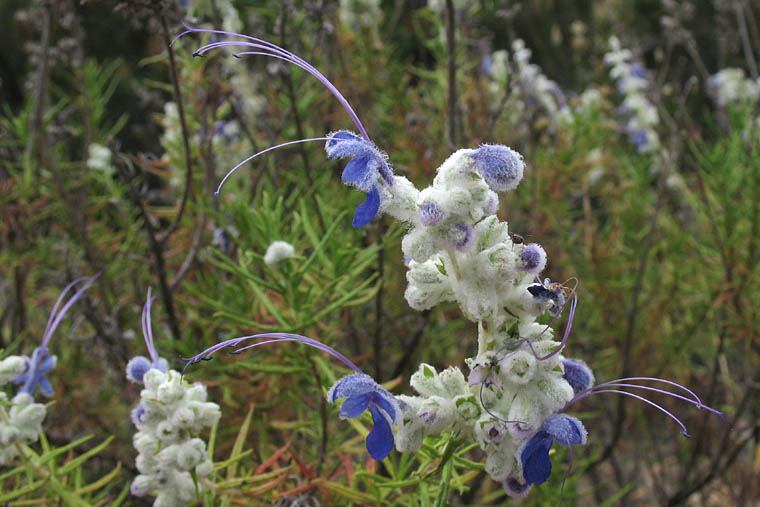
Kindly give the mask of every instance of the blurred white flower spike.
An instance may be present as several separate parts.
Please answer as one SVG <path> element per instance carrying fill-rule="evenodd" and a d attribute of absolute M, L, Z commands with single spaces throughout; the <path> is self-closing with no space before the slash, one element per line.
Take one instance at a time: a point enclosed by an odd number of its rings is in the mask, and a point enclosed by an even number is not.
<path fill-rule="evenodd" d="M 209 476 L 214 468 L 208 454 L 205 441 L 197 436 L 204 428 L 212 427 L 219 419 L 221 414 L 218 404 L 207 401 L 206 387 L 200 383 L 190 384 L 183 380 L 181 373 L 170 369 L 167 361 L 159 356 L 154 343 L 150 318 L 150 312 L 153 299 L 149 288 L 142 315 L 142 330 L 150 358 L 138 356 L 130 360 L 126 368 L 127 378 L 132 382 L 143 386 L 140 403 L 131 413 L 131 419 L 137 430 L 132 441 L 138 453 L 136 464 L 139 473 L 132 482 L 131 493 L 137 496 L 156 495 L 153 506 L 188 505 L 194 502 L 199 491 L 210 486 Z"/>
<path fill-rule="evenodd" d="M 76 302 L 84 297 L 87 290 L 92 286 L 99 275 L 77 278 L 66 286 L 54 305 L 43 334 L 40 346 L 33 350 L 32 356 L 9 356 L 0 361 L 0 386 L 9 382 L 21 385 L 16 395 L 10 400 L 5 392 L 0 391 L 0 466 L 8 466 L 19 455 L 23 445 L 35 443 L 42 430 L 42 423 L 46 415 L 46 408 L 44 404 L 35 402 L 35 397 L 38 389 L 45 397 L 53 397 L 55 393 L 52 384 L 45 375 L 51 372 L 56 366 L 56 356 L 49 353 L 48 345 L 53 334 L 66 314 Z M 64 303 L 65 297 L 73 290 L 73 295 Z M 80 288 L 73 289 L 81 283 Z"/>

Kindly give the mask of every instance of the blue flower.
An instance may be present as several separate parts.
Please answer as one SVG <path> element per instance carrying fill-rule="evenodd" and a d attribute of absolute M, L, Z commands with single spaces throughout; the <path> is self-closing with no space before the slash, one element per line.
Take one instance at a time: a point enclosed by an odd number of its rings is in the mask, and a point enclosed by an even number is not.
<path fill-rule="evenodd" d="M 166 373 L 168 370 L 168 363 L 166 359 L 160 357 L 154 362 L 143 356 L 134 356 L 128 363 L 126 369 L 126 376 L 129 381 L 134 383 L 143 384 L 143 376 L 152 368 L 158 369 L 160 371 Z"/>
<path fill-rule="evenodd" d="M 136 408 L 131 411 L 130 416 L 132 422 L 135 426 L 139 426 L 144 423 L 144 418 L 146 411 L 142 404 L 139 404 Z"/>
<path fill-rule="evenodd" d="M 356 228 L 360 228 L 368 224 L 378 215 L 380 207 L 380 180 L 384 181 L 389 186 L 393 186 L 393 174 L 389 167 L 385 157 L 371 142 L 348 131 L 339 131 L 329 135 L 325 148 L 329 158 L 352 158 L 342 173 L 342 182 L 354 186 L 367 194 L 366 200 L 357 207 L 352 224 Z"/>
<path fill-rule="evenodd" d="M 168 371 L 169 365 L 167 360 L 159 356 L 155 346 L 152 332 L 151 315 L 151 306 L 155 297 L 152 297 L 152 288 L 148 287 L 146 302 L 143 307 L 141 319 L 142 329 L 145 342 L 150 355 L 150 359 L 143 356 L 134 356 L 128 363 L 126 367 L 126 376 L 129 381 L 134 383 L 143 384 L 143 377 L 152 367 L 164 373 Z"/>
<path fill-rule="evenodd" d="M 576 395 L 591 388 L 594 383 L 594 377 L 593 373 L 586 363 L 580 360 L 563 359 L 562 363 L 564 370 L 563 378 L 569 383 Z"/>
<path fill-rule="evenodd" d="M 433 202 L 425 202 L 419 206 L 419 211 L 418 211 L 421 223 L 426 227 L 430 227 L 438 225 L 445 219 L 446 213 Z"/>
<path fill-rule="evenodd" d="M 52 397 L 54 393 L 51 383 L 44 375 L 52 371 L 56 364 L 56 356 L 49 356 L 47 346 L 53 334 L 63 318 L 75 302 L 82 298 L 86 290 L 92 286 L 98 276 L 77 278 L 66 286 L 57 300 L 49 317 L 43 336 L 41 345 L 33 351 L 32 357 L 23 356 L 26 363 L 26 372 L 12 381 L 23 386 L 18 391 L 29 394 L 33 399 L 38 386 L 43 394 L 48 397 Z M 69 300 L 63 303 L 66 295 L 78 284 L 83 281 L 85 282 L 74 294 Z"/>
<path fill-rule="evenodd" d="M 354 373 L 342 378 L 336 382 L 327 394 L 328 401 L 333 403 L 339 398 L 346 398 L 342 405 L 340 414 L 341 418 L 356 418 L 368 409 L 372 417 L 374 425 L 366 440 L 366 446 L 369 453 L 375 460 L 381 460 L 387 457 L 394 445 L 394 438 L 389 421 L 395 422 L 399 408 L 398 403 L 394 396 L 375 382 L 369 375 L 362 373 Z"/>
<path fill-rule="evenodd" d="M 523 477 L 528 485 L 534 484 L 539 485 L 547 481 L 551 473 L 552 466 L 549 456 L 549 450 L 555 440 L 564 445 L 585 444 L 587 435 L 586 431 L 579 419 L 563 414 L 553 414 L 546 419 L 542 427 L 524 446 L 521 453 L 521 459 L 523 470 Z"/>
<path fill-rule="evenodd" d="M 506 146 L 500 145 L 490 145 L 486 144 L 474 151 L 470 156 L 474 161 L 477 172 L 494 191 L 502 192 L 516 188 L 523 177 L 524 169 L 523 157 L 517 152 Z"/>
<path fill-rule="evenodd" d="M 642 153 L 646 151 L 649 146 L 650 142 L 650 137 L 649 132 L 645 129 L 639 129 L 629 133 L 629 139 L 636 147 L 637 153 Z"/>
<path fill-rule="evenodd" d="M 33 399 L 38 386 L 43 394 L 48 397 L 52 397 L 54 393 L 53 387 L 48 379 L 43 376 L 53 370 L 56 364 L 56 356 L 49 356 L 45 357 L 48 353 L 47 349 L 43 347 L 39 347 L 34 350 L 31 358 L 23 356 L 27 366 L 26 372 L 13 380 L 14 383 L 23 384 L 18 393 L 28 393 Z"/>
<path fill-rule="evenodd" d="M 539 245 L 535 243 L 525 245 L 519 256 L 523 264 L 520 269 L 524 271 L 535 273 L 540 273 L 546 267 L 546 254 L 543 248 Z"/>

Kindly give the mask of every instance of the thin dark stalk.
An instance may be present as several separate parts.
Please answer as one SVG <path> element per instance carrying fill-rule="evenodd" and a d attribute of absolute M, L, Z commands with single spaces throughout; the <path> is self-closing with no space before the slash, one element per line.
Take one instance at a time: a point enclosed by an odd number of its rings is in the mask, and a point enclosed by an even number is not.
<path fill-rule="evenodd" d="M 385 258 L 382 243 L 384 228 L 384 222 L 381 220 L 378 226 L 377 235 L 375 241 L 379 247 L 377 255 L 377 271 L 379 283 L 377 293 L 375 299 L 375 315 L 374 338 L 373 348 L 374 350 L 374 378 L 378 380 L 382 379 L 382 364 L 383 360 L 382 347 L 383 297 L 384 279 L 383 281 Z"/>
<path fill-rule="evenodd" d="M 507 82 L 503 95 L 496 110 L 490 115 L 489 121 L 485 131 L 486 133 L 484 139 L 486 141 L 492 140 L 493 132 L 495 128 L 497 122 L 501 116 L 503 112 L 505 106 L 510 96 L 509 82 Z"/>
<path fill-rule="evenodd" d="M 316 471 L 318 478 L 321 474 L 322 468 L 326 461 L 326 452 L 328 441 L 328 416 L 325 396 L 319 396 L 320 402 L 320 412 L 322 435 L 320 446 L 319 458 Z M 321 385 L 319 373 L 315 362 L 309 356 L 309 361 L 313 372 L 316 386 L 319 389 Z"/>
<path fill-rule="evenodd" d="M 176 64 L 172 47 L 171 46 L 171 38 L 165 17 L 161 14 L 156 12 L 161 24 L 165 43 L 169 58 L 169 66 L 173 89 L 174 99 L 177 106 L 183 141 L 183 146 L 186 172 L 185 177 L 185 186 L 178 210 L 173 221 L 168 228 L 158 240 L 159 243 L 165 243 L 178 227 L 184 213 L 191 189 L 193 172 L 192 163 L 192 158 L 189 141 L 190 136 L 188 131 L 180 88 Z"/>
<path fill-rule="evenodd" d="M 18 335 L 23 332 L 26 327 L 26 307 L 24 301 L 24 291 L 26 276 L 29 270 L 21 265 L 17 265 L 14 269 L 14 289 L 15 303 L 12 324 L 11 341 L 15 340 Z"/>
<path fill-rule="evenodd" d="M 431 315 L 431 310 L 426 310 L 422 312 L 422 318 L 419 323 L 412 336 L 410 343 L 404 345 L 403 349 L 405 351 L 393 374 L 392 379 L 404 373 L 410 364 L 413 356 L 419 346 L 423 334 Z"/>
<path fill-rule="evenodd" d="M 291 107 L 291 112 L 295 124 L 298 139 L 303 139 L 307 137 L 304 132 L 302 119 L 298 110 L 296 96 L 292 78 L 289 70 L 282 73 L 282 78 L 286 88 Z M 303 162 L 309 186 L 313 187 L 313 180 L 311 172 L 311 168 L 305 146 L 300 144 L 299 152 Z M 288 20 L 287 15 L 288 9 L 284 7 L 281 9 L 280 38 L 280 47 L 286 47 L 286 25 Z"/>
<path fill-rule="evenodd" d="M 41 59 L 39 73 L 36 80 L 35 97 L 36 102 L 31 121 L 31 132 L 26 149 L 27 160 L 31 160 L 35 154 L 36 167 L 38 171 L 43 162 L 43 152 L 46 148 L 44 122 L 44 113 L 47 102 L 47 93 L 49 77 L 49 62 L 50 34 L 52 27 L 52 18 L 51 11 L 53 7 L 52 2 L 41 2 L 42 30 L 40 42 L 40 55 Z"/>
<path fill-rule="evenodd" d="M 747 437 L 740 441 L 729 451 L 730 436 L 731 432 L 727 430 L 721 443 L 721 445 L 713 460 L 709 471 L 696 481 L 690 484 L 682 484 L 682 487 L 668 500 L 667 505 L 672 506 L 678 505 L 683 503 L 694 493 L 702 489 L 715 479 L 719 471 L 726 470 L 730 467 L 747 444 L 757 437 L 760 427 L 756 424 L 751 432 Z M 741 414 L 747 406 L 748 401 L 756 396 L 749 387 L 739 405 L 734 421 L 738 420 Z M 726 456 L 726 460 L 721 460 L 724 456 Z"/>
<path fill-rule="evenodd" d="M 161 296 L 166 310 L 170 328 L 174 339 L 179 339 L 181 336 L 178 321 L 175 313 L 172 292 L 167 277 L 165 262 L 163 255 L 162 246 L 161 242 L 157 239 L 157 232 L 151 221 L 151 218 L 146 208 L 138 191 L 134 186 L 130 175 L 125 175 L 124 181 L 127 185 L 131 195 L 133 202 L 137 205 L 144 220 L 146 232 L 152 253 L 155 260 L 156 273 L 158 277 Z"/>
<path fill-rule="evenodd" d="M 734 0 L 733 4 L 739 30 L 740 37 L 742 42 L 743 50 L 752 78 L 756 80 L 758 77 L 758 67 L 753 53 L 743 6 L 741 0 Z"/>
<path fill-rule="evenodd" d="M 295 123 L 297 135 L 299 139 L 303 139 L 307 137 L 304 131 L 302 119 L 298 109 L 296 92 L 290 70 L 286 70 L 283 74 L 283 81 L 285 85 L 291 106 L 290 112 Z M 314 189 L 314 181 L 307 151 L 305 145 L 299 144 L 299 152 L 302 159 L 309 188 Z M 281 10 L 281 22 L 280 47 L 286 47 L 286 31 L 287 15 L 288 9 L 286 5 Z M 323 231 L 327 229 L 321 213 L 317 213 L 317 218 Z M 313 202 L 315 209 L 319 209 L 318 201 L 315 193 L 311 193 L 311 198 Z M 294 184 L 291 184 L 288 189 L 288 194 L 292 191 Z"/>
<path fill-rule="evenodd" d="M 760 51 L 760 31 L 756 22 L 751 3 L 748 1 L 743 2 L 746 13 L 745 18 L 747 22 L 749 29 L 751 35 L 755 45 Z"/>
<path fill-rule="evenodd" d="M 626 321 L 626 330 L 623 341 L 621 376 L 626 377 L 630 376 L 631 368 L 631 353 L 636 321 L 638 314 L 641 293 L 643 289 L 643 283 L 648 264 L 649 255 L 657 229 L 659 216 L 664 199 L 664 175 L 660 175 L 659 180 L 657 198 L 654 211 L 650 219 L 639 259 L 636 278 L 631 296 L 630 305 Z M 608 459 L 619 442 L 623 432 L 623 426 L 626 416 L 626 412 L 624 402 L 626 398 L 622 396 L 617 399 L 616 414 L 612 438 L 600 454 L 588 467 L 592 468 Z"/>
<path fill-rule="evenodd" d="M 453 0 L 446 0 L 446 31 L 447 53 L 448 85 L 448 127 L 447 140 L 450 148 L 454 149 L 458 146 L 457 137 L 457 124 L 456 120 L 457 110 L 457 100 L 456 77 L 457 68 L 456 63 L 456 36 L 455 13 Z"/>

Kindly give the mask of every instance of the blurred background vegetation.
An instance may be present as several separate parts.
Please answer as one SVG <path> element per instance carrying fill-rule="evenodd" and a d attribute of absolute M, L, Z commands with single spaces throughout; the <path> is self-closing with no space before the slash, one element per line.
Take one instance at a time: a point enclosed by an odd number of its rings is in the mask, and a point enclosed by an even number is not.
<path fill-rule="evenodd" d="M 82 438 L 67 459 L 95 450 L 78 468 L 80 476 L 92 481 L 121 466 L 97 491 L 80 492 L 84 502 L 145 504 L 123 492 L 135 473 L 129 414 L 140 393 L 126 382 L 123 368 L 132 355 L 147 353 L 137 323 L 148 286 L 160 297 L 153 316 L 158 351 L 180 370 L 185 358 L 223 339 L 266 331 L 293 331 L 330 343 L 398 394 L 408 389 L 408 377 L 422 360 L 443 369 L 475 351 L 476 331 L 453 307 L 418 313 L 404 302 L 405 270 L 400 251 L 401 229 L 385 217 L 358 231 L 351 227 L 351 211 L 364 197 L 340 185 L 341 164 L 327 160 L 320 143 L 304 144 L 262 155 L 239 170 L 217 198 L 213 192 L 224 174 L 245 157 L 271 145 L 351 127 L 348 117 L 324 88 L 307 73 L 263 56 L 237 60 L 224 51 L 193 59 L 192 52 L 210 38 L 188 35 L 168 50 L 168 42 L 183 30 L 181 23 L 237 31 L 270 40 L 305 58 L 332 80 L 353 105 L 377 145 L 388 154 L 395 170 L 423 188 L 454 149 L 490 142 L 509 145 L 523 154 L 528 167 L 522 186 L 503 197 L 499 214 L 518 235 L 547 249 L 551 279 L 578 278 L 580 300 L 566 356 L 585 359 L 601 381 L 633 375 L 670 378 L 693 389 L 707 404 L 727 412 L 730 424 L 672 400 L 658 400 L 684 420 L 694 438 L 686 439 L 656 411 L 613 397 L 593 397 L 577 407 L 590 433 L 589 444 L 578 451 L 562 499 L 567 504 L 749 505 L 760 497 L 759 302 L 760 140 L 757 100 L 724 101 L 710 87 L 710 75 L 735 66 L 757 81 L 760 52 L 760 7 L 749 0 L 455 1 L 51 0 L 2 0 L 0 8 L 0 336 L 2 353 L 32 353 L 60 288 L 75 277 L 103 272 L 86 302 L 76 306 L 51 342 L 59 364 L 50 377 L 57 393 L 44 425 L 50 446 L 63 447 Z M 368 420 L 351 425 L 337 418 L 338 408 L 324 403 L 324 388 L 344 372 L 320 353 L 286 345 L 239 356 L 224 356 L 190 369 L 188 378 L 205 382 L 223 414 L 213 444 L 218 491 L 204 502 L 294 505 L 367 504 L 426 505 L 440 499 L 456 505 L 507 502 L 501 487 L 480 471 L 478 449 L 463 453 L 440 481 L 440 446 L 430 445 L 415 456 L 392 455 L 385 463 L 373 462 L 362 448 Z M 611 34 L 646 68 L 647 97 L 656 108 L 661 148 L 641 154 L 623 132 L 622 98 L 603 61 Z M 495 50 L 512 50 L 518 38 L 533 52 L 530 58 L 562 92 L 565 116 L 552 115 L 519 84 L 512 65 L 500 76 L 493 70 Z M 556 504 L 568 461 L 556 458 L 553 480 L 530 493 L 527 505 Z M 293 243 L 298 254 L 275 270 L 264 265 L 263 254 L 275 239 Z M 32 479 L 0 472 L 0 491 L 21 491 Z M 18 501 L 63 495 L 41 484 L 15 496 Z"/>

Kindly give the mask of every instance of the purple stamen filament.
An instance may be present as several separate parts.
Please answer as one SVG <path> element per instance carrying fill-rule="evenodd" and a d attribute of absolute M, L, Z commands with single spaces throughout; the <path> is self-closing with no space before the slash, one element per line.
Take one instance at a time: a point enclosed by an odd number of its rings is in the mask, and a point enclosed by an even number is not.
<path fill-rule="evenodd" d="M 82 277 L 75 280 L 68 284 L 57 300 L 49 317 L 40 348 L 45 350 L 53 333 L 56 329 L 65 315 L 73 304 L 82 297 L 85 291 L 92 286 L 99 274 L 91 277 Z M 86 279 L 86 283 L 80 287 L 68 301 L 64 305 L 59 311 L 57 311 L 67 292 L 77 284 Z"/>
<path fill-rule="evenodd" d="M 296 144 L 315 141 L 325 141 L 331 139 L 326 137 L 320 137 L 316 138 L 310 138 L 286 142 L 262 150 L 248 157 L 239 163 L 226 174 L 220 183 L 214 195 L 219 195 L 222 187 L 227 180 L 237 169 L 251 160 L 267 152 L 283 147 Z"/>
<path fill-rule="evenodd" d="M 527 344 L 531 352 L 536 359 L 540 361 L 548 359 L 561 352 L 564 348 L 569 336 L 572 326 L 575 311 L 577 304 L 577 296 L 573 296 L 571 303 L 569 316 L 568 317 L 568 322 L 560 345 L 553 351 L 544 356 L 539 356 L 535 350 L 532 343 L 532 339 L 528 338 L 521 338 L 505 345 L 497 352 L 497 355 L 506 349 L 512 347 L 525 343 Z M 516 353 L 518 349 L 506 355 L 494 363 L 494 365 L 501 363 Z M 537 339 L 541 337 L 550 327 L 556 318 L 554 318 L 536 338 Z"/>
<path fill-rule="evenodd" d="M 602 389 L 598 390 L 592 389 L 578 395 L 565 406 L 562 410 L 564 410 L 572 404 L 588 396 L 601 393 L 615 393 L 633 397 L 656 408 L 666 414 L 672 419 L 681 427 L 683 436 L 690 437 L 684 424 L 677 417 L 667 410 L 659 405 L 641 396 L 629 392 L 611 389 Z"/>
<path fill-rule="evenodd" d="M 250 348 L 281 342 L 298 342 L 328 353 L 356 372 L 361 373 L 363 372 L 352 362 L 342 354 L 331 347 L 317 340 L 302 336 L 289 333 L 264 333 L 236 338 L 224 341 L 217 344 L 190 358 L 184 358 L 188 362 L 183 370 L 183 374 L 189 365 L 197 362 L 201 360 L 209 360 L 213 354 L 222 349 L 229 347 L 235 348 L 234 353 L 239 353 Z M 271 339 L 259 342 L 240 348 L 236 348 L 242 342 L 258 338 L 271 338 Z"/>
<path fill-rule="evenodd" d="M 147 299 L 142 312 L 142 328 L 144 339 L 153 363 L 155 364 L 159 359 L 158 354 L 154 345 L 154 341 L 152 333 L 151 316 L 151 304 L 153 299 L 151 295 L 152 288 L 149 287 L 147 293 Z"/>
<path fill-rule="evenodd" d="M 189 33 L 201 32 L 222 34 L 228 36 L 245 38 L 253 42 L 241 41 L 222 41 L 208 44 L 198 49 L 194 54 L 201 56 L 213 49 L 230 46 L 243 46 L 261 50 L 265 52 L 242 52 L 237 55 L 249 54 L 259 54 L 276 58 L 287 61 L 307 71 L 320 81 L 335 97 L 351 118 L 363 137 L 368 141 L 370 140 L 366 130 L 353 109 L 345 98 L 340 92 L 325 76 L 309 63 L 296 55 L 274 44 L 264 40 L 232 32 L 192 28 L 186 25 L 187 30 L 178 35 L 172 42 Z"/>
<path fill-rule="evenodd" d="M 481 405 L 487 413 L 499 421 L 505 424 L 505 425 L 510 423 L 515 424 L 522 424 L 527 425 L 525 422 L 517 420 L 510 420 L 504 419 L 492 412 L 490 410 L 485 404 L 483 398 L 483 390 L 488 376 L 487 375 L 481 384 L 479 393 L 479 397 Z"/>

